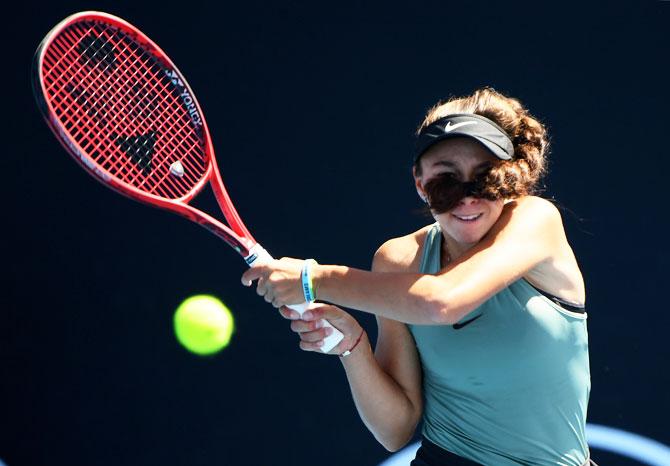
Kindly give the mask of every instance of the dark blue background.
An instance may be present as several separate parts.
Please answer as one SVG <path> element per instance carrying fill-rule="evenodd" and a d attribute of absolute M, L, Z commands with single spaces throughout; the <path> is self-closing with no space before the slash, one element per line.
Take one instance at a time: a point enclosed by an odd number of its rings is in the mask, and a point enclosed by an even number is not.
<path fill-rule="evenodd" d="M 35 46 L 58 20 L 81 9 L 98 9 L 126 18 L 158 42 L 185 74 L 204 108 L 226 185 L 248 227 L 272 253 L 367 268 L 374 251 L 385 240 L 425 225 L 410 174 L 412 134 L 427 109 L 440 99 L 490 85 L 521 100 L 548 126 L 553 142 L 546 194 L 562 206 L 565 225 L 587 282 L 593 390 L 588 421 L 629 430 L 670 444 L 666 289 L 668 276 L 667 215 L 669 70 L 668 61 L 670 2 L 591 3 L 441 2 L 427 3 L 241 2 L 163 4 L 140 2 L 58 2 L 41 5 L 23 3 L 18 16 L 6 20 L 4 91 L 8 147 L 0 161 L 5 203 L 2 249 L 5 272 L 0 340 L 0 457 L 9 465 L 275 465 L 375 465 L 388 456 L 358 419 L 338 358 L 300 352 L 285 320 L 238 281 L 245 264 L 222 241 L 184 220 L 130 201 L 101 186 L 73 163 L 42 121 L 30 92 L 30 65 Z M 197 292 L 218 294 L 235 312 L 237 327 L 231 346 L 213 358 L 196 358 L 179 347 L 172 332 L 172 313 L 182 298 Z M 593 452 L 602 465 L 626 465 L 633 461 Z M 375 338 L 374 318 L 355 313 Z M 210 197 L 197 204 L 216 213 Z"/>

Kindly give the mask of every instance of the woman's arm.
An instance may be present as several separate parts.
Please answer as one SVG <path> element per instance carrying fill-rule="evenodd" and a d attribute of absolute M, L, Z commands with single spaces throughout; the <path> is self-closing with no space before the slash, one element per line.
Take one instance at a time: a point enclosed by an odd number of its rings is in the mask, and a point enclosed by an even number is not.
<path fill-rule="evenodd" d="M 421 380 L 422 375 L 419 360 L 413 338 L 404 324 L 377 316 L 379 335 L 373 357 L 369 344 L 365 344 L 359 352 L 354 351 L 342 360 L 356 407 L 362 420 L 378 441 L 389 451 L 397 451 L 409 442 L 412 438 L 423 411 Z"/>
<path fill-rule="evenodd" d="M 412 437 L 422 414 L 421 373 L 419 360 L 413 338 L 404 324 L 378 317 L 379 335 L 374 355 L 366 333 L 350 354 L 341 359 L 348 380 L 355 405 L 363 422 L 377 440 L 389 451 L 396 451 L 405 445 Z M 303 350 L 318 351 L 319 343 L 326 335 L 323 329 L 311 331 L 313 321 L 300 320 L 292 323 L 292 329 L 301 334 L 301 346 Z M 333 305 L 324 305 L 319 308 L 320 314 L 346 335 L 347 331 L 339 326 L 337 322 L 345 312 Z"/>
<path fill-rule="evenodd" d="M 360 416 L 366 426 L 380 443 L 389 451 L 395 451 L 401 448 L 412 438 L 423 411 L 421 384 L 421 368 L 413 338 L 404 324 L 377 316 L 378 328 L 378 337 L 374 355 L 365 333 L 351 354 L 341 359 L 350 386 L 353 399 Z M 345 335 L 345 340 L 332 351 L 339 354 L 351 346 L 361 331 L 360 325 L 347 313 L 333 305 L 319 305 L 317 312 L 329 321 Z M 319 351 L 319 343 L 326 335 L 325 329 L 315 329 L 316 319 L 309 321 L 295 319 L 290 328 L 301 335 L 301 349 L 311 351 Z M 390 263 L 378 252 L 373 263 L 373 271 L 390 271 L 399 265 Z M 292 311 L 282 308 L 281 312 L 284 317 L 291 318 Z"/>
<path fill-rule="evenodd" d="M 549 201 L 536 197 L 526 197 L 507 204 L 497 222 L 480 242 L 436 275 L 396 272 L 369 272 L 344 266 L 320 265 L 313 268 L 317 299 L 375 314 L 382 317 L 413 324 L 453 324 L 493 295 L 540 265 L 551 267 L 552 261 L 566 244 L 560 213 Z M 282 260 L 268 265 L 250 269 L 243 275 L 242 282 L 248 286 L 253 279 L 261 278 L 256 291 L 277 307 L 303 301 L 299 278 L 301 261 Z M 385 253 L 383 246 L 380 253 Z"/>

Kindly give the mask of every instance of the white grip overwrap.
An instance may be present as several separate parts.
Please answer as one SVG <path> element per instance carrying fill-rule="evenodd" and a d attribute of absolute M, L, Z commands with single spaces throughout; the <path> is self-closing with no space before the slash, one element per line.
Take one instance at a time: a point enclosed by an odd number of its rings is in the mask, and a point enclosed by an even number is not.
<path fill-rule="evenodd" d="M 250 254 L 244 259 L 250 267 L 270 262 L 275 259 L 259 244 L 255 244 L 250 250 Z M 324 343 L 320 350 L 325 353 L 331 351 L 343 338 L 343 334 L 326 320 L 321 320 L 322 324 L 324 328 L 328 327 L 332 328 L 332 333 L 324 339 Z M 300 304 L 294 304 L 287 306 L 297 312 L 301 315 L 312 306 L 308 303 L 304 302 Z"/>

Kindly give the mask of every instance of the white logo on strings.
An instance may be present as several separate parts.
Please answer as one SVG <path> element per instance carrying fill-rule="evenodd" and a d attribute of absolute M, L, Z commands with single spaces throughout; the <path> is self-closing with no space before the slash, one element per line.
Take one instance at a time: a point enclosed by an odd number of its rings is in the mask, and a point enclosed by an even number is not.
<path fill-rule="evenodd" d="M 183 165 L 179 162 L 181 161 L 175 161 L 170 167 L 170 173 L 174 176 L 176 176 L 180 178 L 184 176 L 185 171 Z"/>

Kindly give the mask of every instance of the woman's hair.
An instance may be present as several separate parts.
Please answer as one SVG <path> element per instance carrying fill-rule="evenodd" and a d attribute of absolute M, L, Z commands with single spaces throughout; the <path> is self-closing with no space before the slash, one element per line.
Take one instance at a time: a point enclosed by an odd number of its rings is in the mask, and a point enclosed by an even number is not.
<path fill-rule="evenodd" d="M 428 125 L 445 116 L 456 113 L 474 113 L 485 117 L 493 121 L 503 128 L 512 141 L 514 148 L 514 157 L 510 160 L 497 160 L 482 181 L 482 197 L 491 198 L 505 198 L 509 199 L 531 194 L 537 193 L 539 182 L 546 171 L 547 156 L 549 147 L 548 135 L 545 126 L 532 116 L 519 100 L 503 95 L 489 86 L 476 90 L 471 96 L 454 97 L 445 102 L 440 102 L 429 110 L 418 130 L 417 135 Z M 415 164 L 416 175 L 421 175 L 420 157 Z"/>

